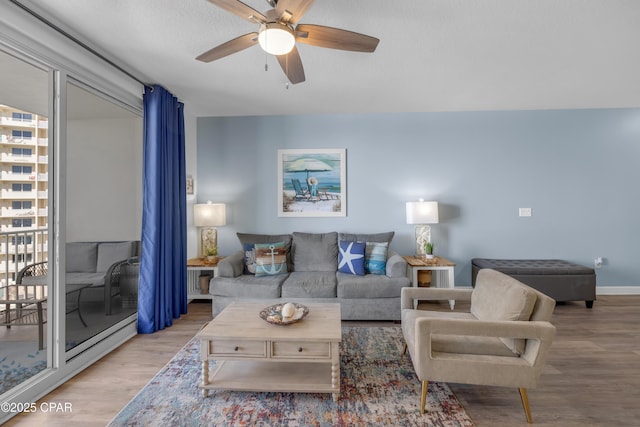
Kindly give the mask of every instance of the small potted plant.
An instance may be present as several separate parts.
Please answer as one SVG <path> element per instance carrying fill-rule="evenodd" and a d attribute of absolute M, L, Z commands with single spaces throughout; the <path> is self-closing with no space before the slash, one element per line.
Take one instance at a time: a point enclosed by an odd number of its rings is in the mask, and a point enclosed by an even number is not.
<path fill-rule="evenodd" d="M 433 248 L 434 246 L 431 242 L 427 242 L 425 245 L 425 258 L 430 259 L 434 258 L 433 252 Z"/>
<path fill-rule="evenodd" d="M 208 248 L 206 253 L 207 255 L 207 261 L 212 262 L 216 260 L 218 253 L 216 246 L 211 248 Z"/>

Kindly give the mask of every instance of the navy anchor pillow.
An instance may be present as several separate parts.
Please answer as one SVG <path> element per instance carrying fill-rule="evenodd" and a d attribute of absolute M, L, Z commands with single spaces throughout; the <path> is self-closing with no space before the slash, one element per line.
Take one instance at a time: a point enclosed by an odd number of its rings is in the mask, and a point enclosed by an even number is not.
<path fill-rule="evenodd" d="M 362 242 L 339 241 L 339 248 L 338 271 L 349 274 L 361 276 L 365 274 L 365 254 L 366 244 Z"/>

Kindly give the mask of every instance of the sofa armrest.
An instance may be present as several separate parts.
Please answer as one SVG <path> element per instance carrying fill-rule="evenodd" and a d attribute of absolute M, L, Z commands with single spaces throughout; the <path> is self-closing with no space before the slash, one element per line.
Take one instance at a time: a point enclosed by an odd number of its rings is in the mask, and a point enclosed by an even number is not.
<path fill-rule="evenodd" d="M 218 277 L 226 277 L 230 278 L 237 277 L 243 274 L 244 266 L 244 251 L 240 250 L 222 259 L 218 263 Z"/>
<path fill-rule="evenodd" d="M 433 301 L 442 300 L 470 301 L 473 289 L 429 288 L 405 287 L 401 289 L 401 309 L 414 309 L 414 300 L 429 300 Z"/>
<path fill-rule="evenodd" d="M 394 252 L 389 251 L 389 256 L 386 263 L 386 276 L 394 278 L 401 277 L 406 277 L 407 271 L 407 263 L 402 256 Z"/>

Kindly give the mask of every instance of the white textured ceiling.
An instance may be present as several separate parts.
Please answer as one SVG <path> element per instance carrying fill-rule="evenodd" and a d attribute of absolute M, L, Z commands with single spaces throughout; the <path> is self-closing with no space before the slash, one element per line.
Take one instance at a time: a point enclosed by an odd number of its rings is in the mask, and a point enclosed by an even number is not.
<path fill-rule="evenodd" d="M 378 37 L 381 41 L 374 54 L 347 52 L 297 44 L 306 72 L 306 82 L 285 89 L 286 78 L 274 58 L 266 56 L 257 46 L 208 64 L 194 60 L 197 55 L 232 38 L 257 30 L 255 26 L 202 0 L 24 0 L 26 4 L 46 14 L 147 82 L 161 84 L 183 100 L 192 114 L 206 116 L 370 112 L 448 111 L 640 107 L 640 0 L 317 0 L 300 22 L 317 24 L 346 29 Z M 270 8 L 265 0 L 244 0 L 254 8 L 263 12 Z M 265 72 L 265 59 L 270 71 Z"/>

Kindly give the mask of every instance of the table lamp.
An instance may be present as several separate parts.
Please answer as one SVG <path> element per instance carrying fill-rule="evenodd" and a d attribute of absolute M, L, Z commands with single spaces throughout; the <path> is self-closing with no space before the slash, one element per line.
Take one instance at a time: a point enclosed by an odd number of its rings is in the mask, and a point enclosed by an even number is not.
<path fill-rule="evenodd" d="M 425 247 L 426 244 L 431 242 L 430 227 L 428 224 L 435 224 L 439 222 L 438 207 L 438 202 L 434 201 L 425 201 L 421 199 L 417 202 L 406 202 L 406 220 L 407 224 L 415 224 L 416 255 L 420 256 L 426 254 Z"/>
<path fill-rule="evenodd" d="M 205 204 L 194 204 L 194 226 L 202 228 L 201 233 L 201 246 L 200 248 L 201 256 L 216 256 L 217 254 L 217 226 L 222 226 L 226 224 L 226 206 L 222 203 L 213 203 L 209 201 Z"/>

